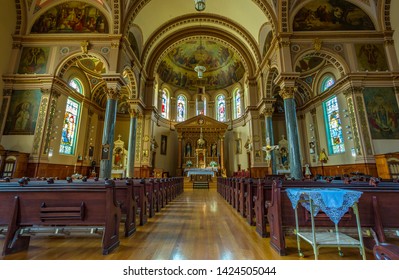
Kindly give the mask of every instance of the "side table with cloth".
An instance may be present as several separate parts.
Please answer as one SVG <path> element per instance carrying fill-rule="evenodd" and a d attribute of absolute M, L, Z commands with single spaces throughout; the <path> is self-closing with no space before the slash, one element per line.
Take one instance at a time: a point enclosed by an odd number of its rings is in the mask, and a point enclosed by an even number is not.
<path fill-rule="evenodd" d="M 358 210 L 357 203 L 363 192 L 333 188 L 287 188 L 286 192 L 290 200 L 295 211 L 296 228 L 297 242 L 299 255 L 303 256 L 300 247 L 300 239 L 303 239 L 312 245 L 314 251 L 315 259 L 318 259 L 318 251 L 320 247 L 338 247 L 339 254 L 342 256 L 341 247 L 358 247 L 364 260 L 366 258 L 365 253 Z M 358 240 L 338 231 L 338 224 L 344 214 L 348 211 L 351 206 L 356 217 L 359 240 Z M 322 210 L 331 220 L 335 225 L 335 232 L 316 232 L 314 221 L 314 217 Z M 299 203 L 310 212 L 312 232 L 299 231 L 298 218 L 297 207 Z"/>

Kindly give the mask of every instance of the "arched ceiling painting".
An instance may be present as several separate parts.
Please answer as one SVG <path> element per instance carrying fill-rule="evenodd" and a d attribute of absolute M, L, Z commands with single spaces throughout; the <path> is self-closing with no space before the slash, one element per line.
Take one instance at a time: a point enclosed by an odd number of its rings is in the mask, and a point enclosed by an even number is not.
<path fill-rule="evenodd" d="M 353 4 L 343 0 L 320 0 L 316 1 L 313 1 L 305 5 L 295 16 L 293 29 L 296 31 L 323 31 L 346 30 L 375 30 L 374 25 L 369 16 L 362 10 Z"/>
<path fill-rule="evenodd" d="M 207 90 L 215 90 L 225 88 L 239 81 L 243 78 L 245 70 L 243 65 L 239 56 L 230 49 L 218 42 L 208 39 L 201 40 L 199 39 L 194 39 L 182 43 L 176 46 L 165 55 L 159 65 L 157 72 L 162 81 L 180 88 L 191 90 L 196 90 L 197 85 L 201 84 L 205 84 Z M 193 70 L 198 64 L 207 67 L 203 77 L 200 82 L 197 73 Z"/>
<path fill-rule="evenodd" d="M 49 9 L 38 18 L 32 27 L 31 32 L 34 33 L 89 33 L 93 32 L 102 33 L 108 33 L 108 25 L 105 16 L 96 8 L 86 3 L 75 1 L 61 4 Z"/>

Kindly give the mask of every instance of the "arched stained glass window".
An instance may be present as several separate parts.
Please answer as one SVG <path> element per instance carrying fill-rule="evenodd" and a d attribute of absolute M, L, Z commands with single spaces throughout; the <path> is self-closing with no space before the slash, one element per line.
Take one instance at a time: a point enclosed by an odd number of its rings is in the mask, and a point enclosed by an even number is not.
<path fill-rule="evenodd" d="M 242 99 L 241 90 L 237 89 L 239 90 L 236 90 L 234 98 L 235 110 L 235 117 L 237 118 L 241 117 L 242 113 L 242 103 L 241 105 Z"/>
<path fill-rule="evenodd" d="M 181 122 L 185 120 L 186 118 L 186 99 L 184 95 L 179 95 L 177 98 L 177 118 L 176 118 L 178 122 Z"/>
<path fill-rule="evenodd" d="M 161 99 L 161 116 L 164 118 L 168 118 L 169 106 L 169 95 L 166 89 L 164 89 L 162 90 Z"/>
<path fill-rule="evenodd" d="M 335 80 L 333 76 L 331 75 L 326 75 L 323 79 L 321 85 L 321 92 L 323 92 L 327 90 L 335 84 Z"/>
<path fill-rule="evenodd" d="M 334 96 L 323 103 L 325 117 L 327 132 L 327 136 L 329 152 L 331 154 L 336 154 L 345 152 L 345 148 L 343 135 L 340 116 L 339 115 L 339 110 L 337 98 L 338 97 Z"/>
<path fill-rule="evenodd" d="M 76 138 L 79 118 L 80 104 L 74 100 L 68 97 L 63 123 L 60 148 L 59 152 L 60 154 L 73 155 L 75 151 L 76 143 Z"/>
<path fill-rule="evenodd" d="M 216 102 L 217 106 L 217 120 L 221 122 L 225 122 L 226 120 L 226 107 L 225 96 L 223 95 L 218 95 L 217 98 Z"/>
<path fill-rule="evenodd" d="M 69 81 L 69 86 L 75 90 L 77 92 L 81 94 L 83 94 L 83 86 L 81 81 L 77 78 L 74 78 Z"/>

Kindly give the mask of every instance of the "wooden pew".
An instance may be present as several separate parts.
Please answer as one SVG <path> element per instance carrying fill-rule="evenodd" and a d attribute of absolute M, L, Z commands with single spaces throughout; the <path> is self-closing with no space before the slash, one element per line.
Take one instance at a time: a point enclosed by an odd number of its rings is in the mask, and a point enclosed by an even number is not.
<path fill-rule="evenodd" d="M 85 188 L 81 187 L 43 186 L 27 187 L 12 187 L 2 186 L 0 189 L 0 224 L 6 224 L 7 230 L 2 254 L 6 255 L 20 251 L 27 250 L 29 246 L 31 234 L 44 234 L 48 235 L 61 234 L 67 235 L 72 234 L 76 231 L 80 233 L 85 232 L 93 234 L 99 234 L 102 230 L 102 253 L 105 255 L 110 253 L 114 249 L 119 246 L 119 225 L 121 217 L 121 211 L 116 199 L 114 182 L 111 179 L 102 186 L 92 186 Z"/>
<path fill-rule="evenodd" d="M 128 179 L 124 182 L 119 182 L 121 181 L 116 182 L 115 191 L 116 189 L 116 198 L 121 208 L 121 212 L 124 216 L 124 236 L 127 237 L 131 235 L 135 232 L 137 227 L 136 216 L 138 212 L 138 200 L 135 194 L 134 189 L 134 183 L 132 179 Z"/>
<path fill-rule="evenodd" d="M 359 200 L 358 205 L 360 220 L 362 228 L 368 229 L 373 228 L 377 234 L 380 241 L 385 239 L 385 230 L 399 228 L 399 220 L 397 214 L 399 211 L 399 186 L 384 186 L 380 185 L 377 187 L 371 186 L 366 183 L 359 183 L 347 185 L 343 184 L 321 184 L 305 182 L 300 182 L 292 184 L 280 181 L 274 181 L 272 185 L 271 196 L 270 201 L 266 202 L 267 208 L 267 214 L 270 230 L 270 245 L 281 255 L 286 255 L 286 247 L 284 234 L 295 228 L 295 223 L 294 210 L 290 201 L 285 191 L 287 187 L 324 187 L 343 188 L 351 190 L 355 190 L 363 192 Z M 356 220 L 353 213 L 350 211 L 340 220 L 339 226 L 341 229 L 356 228 Z M 301 227 L 311 227 L 309 213 L 302 207 L 298 207 L 298 225 Z M 321 213 L 315 217 L 315 222 L 317 227 L 329 227 L 333 228 L 333 224 L 325 214 Z"/>

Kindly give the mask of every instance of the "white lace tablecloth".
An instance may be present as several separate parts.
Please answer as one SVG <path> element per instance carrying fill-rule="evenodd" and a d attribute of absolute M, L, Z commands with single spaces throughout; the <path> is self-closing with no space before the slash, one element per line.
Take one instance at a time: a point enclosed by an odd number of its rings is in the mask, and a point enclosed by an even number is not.
<path fill-rule="evenodd" d="M 294 210 L 300 200 L 303 207 L 310 211 L 310 206 L 309 199 L 313 200 L 313 205 L 314 217 L 321 210 L 337 225 L 342 217 L 354 203 L 357 203 L 363 192 L 334 188 L 287 188 L 286 192 L 291 202 Z"/>

